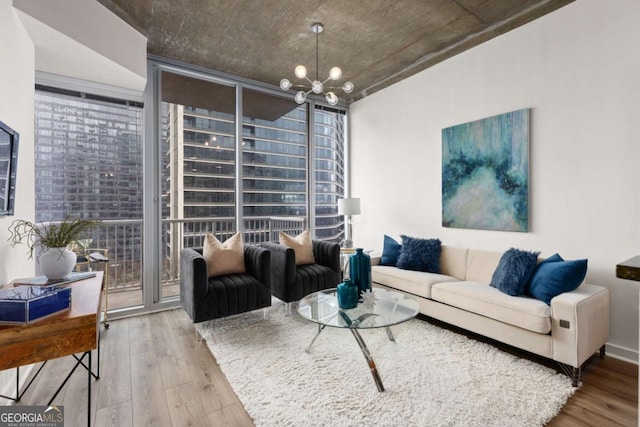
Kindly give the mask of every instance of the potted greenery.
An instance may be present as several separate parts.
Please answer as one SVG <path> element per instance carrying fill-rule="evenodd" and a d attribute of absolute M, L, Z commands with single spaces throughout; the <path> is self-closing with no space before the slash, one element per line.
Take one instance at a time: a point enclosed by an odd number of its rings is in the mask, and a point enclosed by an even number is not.
<path fill-rule="evenodd" d="M 42 223 L 38 224 L 24 220 L 15 220 L 9 228 L 11 245 L 13 247 L 24 242 L 29 247 L 29 259 L 33 258 L 35 248 L 40 246 L 41 250 L 37 260 L 43 273 L 49 280 L 60 279 L 68 275 L 74 268 L 77 256 L 73 251 L 69 250 L 68 246 L 81 238 L 98 225 L 99 220 L 84 219 L 68 215 L 60 222 Z"/>

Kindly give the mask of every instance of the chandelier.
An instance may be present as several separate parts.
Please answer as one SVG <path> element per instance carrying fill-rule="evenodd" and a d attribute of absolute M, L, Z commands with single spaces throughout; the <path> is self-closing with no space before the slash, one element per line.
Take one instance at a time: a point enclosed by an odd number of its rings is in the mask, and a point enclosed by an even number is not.
<path fill-rule="evenodd" d="M 326 80 L 320 81 L 318 75 L 318 35 L 324 31 L 324 27 L 322 23 L 317 22 L 311 25 L 312 32 L 316 34 L 316 77 L 313 81 L 307 77 L 307 70 L 305 66 L 301 65 L 297 65 L 294 70 L 295 76 L 299 79 L 306 79 L 310 85 L 293 85 L 289 79 L 282 79 L 280 83 L 280 88 L 286 91 L 292 88 L 300 88 L 305 90 L 299 90 L 295 96 L 295 101 L 299 104 L 303 104 L 308 94 L 312 92 L 315 94 L 324 94 L 327 101 L 330 105 L 336 105 L 338 102 L 338 97 L 332 90 L 341 88 L 346 93 L 351 93 L 354 88 L 353 83 L 349 81 L 345 82 L 341 87 L 324 86 L 330 80 L 339 80 L 342 76 L 342 70 L 337 66 L 330 69 L 329 76 Z"/>

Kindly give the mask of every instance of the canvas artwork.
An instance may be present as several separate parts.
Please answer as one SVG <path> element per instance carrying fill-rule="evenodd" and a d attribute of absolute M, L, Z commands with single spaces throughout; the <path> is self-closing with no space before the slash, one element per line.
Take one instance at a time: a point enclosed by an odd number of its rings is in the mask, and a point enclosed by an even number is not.
<path fill-rule="evenodd" d="M 529 125 L 530 109 L 523 109 L 443 129 L 442 134 L 442 221 L 444 227 L 525 232 L 528 228 Z"/>

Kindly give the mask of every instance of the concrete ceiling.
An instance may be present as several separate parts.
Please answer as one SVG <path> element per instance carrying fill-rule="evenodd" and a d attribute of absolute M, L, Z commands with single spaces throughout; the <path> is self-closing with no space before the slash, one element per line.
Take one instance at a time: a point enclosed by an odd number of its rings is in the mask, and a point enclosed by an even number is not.
<path fill-rule="evenodd" d="M 343 102 L 351 103 L 466 50 L 564 6 L 574 0 L 98 0 L 105 6 L 148 38 L 148 53 L 178 60 L 277 86 L 282 78 L 289 78 L 295 85 L 294 66 L 304 64 L 311 75 L 315 75 L 315 36 L 310 29 L 312 22 L 323 22 L 325 29 L 319 37 L 319 77 L 323 81 L 332 66 L 341 66 L 344 76 L 337 84 L 351 79 L 356 89 L 350 94 L 336 92 Z"/>

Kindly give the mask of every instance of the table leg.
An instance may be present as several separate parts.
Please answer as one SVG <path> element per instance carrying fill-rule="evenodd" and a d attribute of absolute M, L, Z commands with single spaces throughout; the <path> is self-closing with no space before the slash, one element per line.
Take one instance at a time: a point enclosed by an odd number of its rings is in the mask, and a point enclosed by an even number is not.
<path fill-rule="evenodd" d="M 374 361 L 363 339 L 357 330 L 353 328 L 348 329 L 351 331 L 353 335 L 361 349 L 366 360 L 368 364 L 375 383 L 379 392 L 385 391 L 384 386 L 382 382 Z"/>
<path fill-rule="evenodd" d="M 16 367 L 16 393 L 15 397 L 6 396 L 1 394 L 0 393 L 0 397 L 17 402 L 19 402 L 31 385 L 36 379 L 46 364 L 47 361 L 44 361 L 40 366 L 27 385 L 23 389 L 20 393 L 19 381 L 20 373 L 19 367 Z"/>
<path fill-rule="evenodd" d="M 385 328 L 386 329 L 387 335 L 389 340 L 393 342 L 395 342 L 395 339 L 389 326 Z"/>
<path fill-rule="evenodd" d="M 87 394 L 88 396 L 88 407 L 87 405 L 88 421 L 87 426 L 91 426 L 91 390 L 92 380 L 91 382 L 92 374 L 92 358 L 91 351 L 89 351 L 88 354 L 88 384 L 87 382 L 88 390 Z"/>
<path fill-rule="evenodd" d="M 325 327 L 327 325 L 322 325 L 318 324 L 318 330 L 316 334 L 309 345 L 305 351 L 306 353 L 310 353 L 310 350 L 315 341 Z"/>
<path fill-rule="evenodd" d="M 103 316 L 104 314 L 103 322 L 105 329 L 109 329 L 108 316 L 108 299 L 109 293 L 110 279 L 109 262 L 107 261 L 104 268 L 105 280 L 104 288 L 104 292 L 105 300 L 103 310 Z"/>

